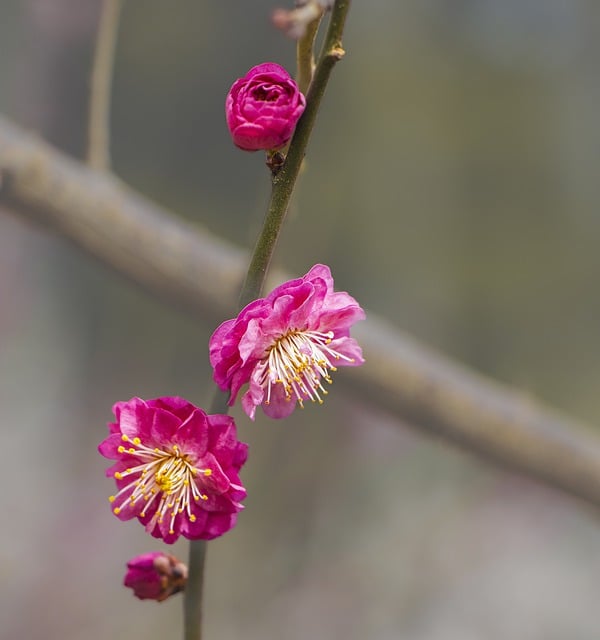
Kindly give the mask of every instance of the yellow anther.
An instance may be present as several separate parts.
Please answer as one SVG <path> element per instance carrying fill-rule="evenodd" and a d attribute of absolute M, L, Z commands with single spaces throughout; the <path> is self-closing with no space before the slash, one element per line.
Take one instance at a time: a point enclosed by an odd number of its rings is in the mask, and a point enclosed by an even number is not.
<path fill-rule="evenodd" d="M 124 435 L 123 433 L 121 437 L 122 441 L 127 442 L 129 441 L 129 437 L 125 434 Z"/>
<path fill-rule="evenodd" d="M 212 475 L 212 471 L 209 467 L 209 469 L 204 470 L 203 475 L 207 477 L 211 476 Z"/>
<path fill-rule="evenodd" d="M 125 448 L 123 445 L 120 445 L 118 448 L 118 453 L 124 453 L 126 449 Z"/>
<path fill-rule="evenodd" d="M 120 513 L 121 509 L 119 507 L 115 507 L 113 510 L 113 512 L 116 516 L 117 515 Z"/>
<path fill-rule="evenodd" d="M 132 447 L 128 449 L 128 451 L 130 454 L 134 454 L 135 453 L 135 449 Z"/>
<path fill-rule="evenodd" d="M 121 472 L 115 472 L 114 477 L 115 479 L 119 480 L 123 478 L 123 476 Z"/>
<path fill-rule="evenodd" d="M 190 522 L 196 522 L 196 518 L 197 519 L 195 515 L 193 514 L 192 513 L 189 517 Z"/>
<path fill-rule="evenodd" d="M 141 443 L 141 441 L 139 437 L 135 437 L 133 440 L 133 443 L 136 445 L 140 445 Z"/>
<path fill-rule="evenodd" d="M 112 503 L 116 500 L 116 496 L 112 495 L 108 497 L 108 499 L 110 503 Z"/>

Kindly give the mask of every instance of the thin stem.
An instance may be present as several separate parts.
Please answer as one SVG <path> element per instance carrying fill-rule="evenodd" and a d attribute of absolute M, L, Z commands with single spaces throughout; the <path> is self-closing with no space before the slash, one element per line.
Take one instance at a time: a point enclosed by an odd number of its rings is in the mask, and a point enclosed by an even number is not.
<path fill-rule="evenodd" d="M 91 77 L 87 162 L 92 168 L 100 170 L 110 170 L 110 113 L 112 81 L 115 51 L 120 16 L 122 4 L 122 0 L 104 0 L 101 13 Z"/>
<path fill-rule="evenodd" d="M 194 540 L 190 541 L 188 561 L 188 578 L 184 594 L 184 640 L 202 640 L 204 570 L 206 555 L 206 540 Z M 228 395 L 217 388 L 210 405 L 209 414 L 228 413 Z"/>
<path fill-rule="evenodd" d="M 188 565 L 188 579 L 184 593 L 184 640 L 201 640 L 202 636 L 202 609 L 204 578 L 204 571 L 206 555 L 206 541 L 202 540 L 190 541 Z"/>
<path fill-rule="evenodd" d="M 307 24 L 305 32 L 302 37 L 298 40 L 296 49 L 297 71 L 297 83 L 300 90 L 303 94 L 306 94 L 311 82 L 314 71 L 315 64 L 314 55 L 314 43 L 323 14 L 321 12 L 316 18 Z"/>
<path fill-rule="evenodd" d="M 318 110 L 333 64 L 341 58 L 341 36 L 346 15 L 350 4 L 349 0 L 338 0 L 334 5 L 329 28 L 324 47 L 307 98 L 307 105 L 304 113 L 298 124 L 284 165 L 280 173 L 272 178 L 272 195 L 262 230 L 251 259 L 246 278 L 240 293 L 239 306 L 243 307 L 249 302 L 260 295 L 272 256 L 287 210 Z M 190 545 L 189 564 L 189 571 L 184 602 L 184 640 L 202 640 L 202 598 L 204 565 L 206 546 L 203 541 L 192 541 Z M 211 405 L 210 413 L 227 413 L 227 395 L 217 389 Z"/>
<path fill-rule="evenodd" d="M 344 52 L 341 46 L 341 38 L 347 14 L 350 7 L 350 0 L 336 0 L 331 15 L 328 30 L 307 96 L 307 102 L 305 110 L 297 125 L 286 159 L 281 169 L 272 179 L 272 189 L 270 201 L 261 232 L 254 250 L 245 281 L 242 287 L 239 302 L 241 307 L 260 296 L 269 266 L 289 204 L 321 102 L 334 64 L 343 57 Z"/>

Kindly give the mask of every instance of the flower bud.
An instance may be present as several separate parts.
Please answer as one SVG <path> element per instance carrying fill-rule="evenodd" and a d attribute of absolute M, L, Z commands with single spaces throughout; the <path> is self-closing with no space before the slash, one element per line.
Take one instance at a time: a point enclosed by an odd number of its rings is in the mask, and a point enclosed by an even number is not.
<path fill-rule="evenodd" d="M 226 97 L 226 121 L 235 146 L 247 151 L 266 150 L 275 150 L 281 148 L 291 139 L 297 122 L 305 108 L 305 99 L 295 82 L 283 67 L 275 63 L 265 63 L 252 67 L 244 77 L 235 81 Z"/>
<path fill-rule="evenodd" d="M 124 585 L 134 590 L 134 595 L 140 599 L 152 599 L 160 602 L 184 589 L 187 579 L 187 566 L 179 561 L 175 556 L 161 552 L 152 552 L 133 557 L 127 564 L 127 572 L 124 579 Z"/>

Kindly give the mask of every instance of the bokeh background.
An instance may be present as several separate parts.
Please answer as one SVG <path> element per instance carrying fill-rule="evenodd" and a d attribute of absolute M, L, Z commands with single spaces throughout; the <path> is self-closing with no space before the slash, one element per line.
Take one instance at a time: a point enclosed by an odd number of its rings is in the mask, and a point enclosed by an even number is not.
<path fill-rule="evenodd" d="M 318 260 L 330 264 L 340 288 L 349 290 L 363 305 L 440 350 L 591 423 L 600 424 L 599 178 L 600 154 L 600 4 L 591 0 L 373 0 L 353 3 L 344 41 L 348 54 L 334 72 L 310 147 L 307 166 L 277 253 L 277 264 L 300 275 Z M 244 476 L 250 495 L 236 530 L 210 545 L 207 581 L 207 638 L 378 640 L 595 640 L 600 639 L 600 520 L 588 507 L 433 440 L 371 406 L 359 405 L 339 387 L 322 408 L 308 407 L 280 425 L 259 417 L 253 425 L 235 409 L 241 437 L 252 445 Z M 175 598 L 160 605 L 138 601 L 120 585 L 127 558 L 160 547 L 134 522 L 123 524 L 111 515 L 106 498 L 113 491 L 96 450 L 115 400 L 177 393 L 204 404 L 212 393 L 206 343 L 212 329 L 151 298 L 59 238 L 0 211 L 0 406 L 2 418 L 2 482 L 0 542 L 0 638 L 29 640 L 179 637 L 181 600 Z M 293 68 L 294 46 L 268 24 L 275 1 L 138 0 L 125 3 L 115 73 L 112 158 L 118 176 L 176 212 L 245 247 L 253 245 L 270 189 L 261 156 L 239 152 L 230 143 L 223 116 L 223 99 L 232 81 L 258 62 L 272 60 Z M 89 69 L 100 0 L 2 0 L 0 7 L 0 110 L 75 156 L 83 155 Z M 187 545 L 178 543 L 173 551 L 185 558 Z"/>

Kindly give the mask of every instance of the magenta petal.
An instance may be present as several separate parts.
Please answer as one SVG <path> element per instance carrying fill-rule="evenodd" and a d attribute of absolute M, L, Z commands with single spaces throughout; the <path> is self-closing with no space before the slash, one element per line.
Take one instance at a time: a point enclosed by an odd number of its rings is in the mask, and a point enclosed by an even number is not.
<path fill-rule="evenodd" d="M 212 454 L 207 454 L 203 461 L 202 466 L 207 469 L 211 469 L 211 475 L 208 477 L 202 478 L 201 489 L 202 490 L 209 494 L 220 494 L 224 493 L 229 489 L 230 483 L 228 476 L 223 471 L 220 465 Z"/>
<path fill-rule="evenodd" d="M 247 460 L 248 456 L 248 450 L 249 448 L 247 444 L 242 442 L 238 442 L 235 450 L 234 457 L 233 462 L 232 460 L 233 467 L 239 470 Z M 236 473 L 229 476 L 232 482 L 233 483 L 239 485 L 241 484 Z"/>
<path fill-rule="evenodd" d="M 295 398 L 286 397 L 282 389 L 282 385 L 277 384 L 271 394 L 271 398 L 269 404 L 263 403 L 262 407 L 265 414 L 270 417 L 276 419 L 284 418 L 290 415 L 296 407 L 297 402 Z"/>
<path fill-rule="evenodd" d="M 290 76 L 286 69 L 277 63 L 267 62 L 254 66 L 248 71 L 244 77 L 247 80 L 251 79 L 258 75 L 265 74 L 265 75 L 272 74 L 274 78 L 290 79 Z"/>
<path fill-rule="evenodd" d="M 119 425 L 121 433 L 131 438 L 135 437 L 141 434 L 147 435 L 150 430 L 152 419 L 148 409 L 148 405 L 142 400 L 136 397 L 125 403 L 120 403 L 119 421 Z"/>
<path fill-rule="evenodd" d="M 343 339 L 333 341 L 330 345 L 332 348 L 344 356 L 351 359 L 351 361 L 343 361 L 344 366 L 358 366 L 364 364 L 364 359 L 362 354 L 362 350 L 358 343 L 352 338 L 341 338 Z"/>
<path fill-rule="evenodd" d="M 312 281 L 317 278 L 320 278 L 324 280 L 329 290 L 333 290 L 334 283 L 330 268 L 328 266 L 321 264 L 316 264 L 309 270 L 305 277 L 307 281 Z"/>
<path fill-rule="evenodd" d="M 259 405 L 255 402 L 254 402 L 250 391 L 247 391 L 242 397 L 241 401 L 243 410 L 253 422 L 255 420 L 256 408 Z"/>
<path fill-rule="evenodd" d="M 250 319 L 248 323 L 246 331 L 240 339 L 238 345 L 238 351 L 242 366 L 247 363 L 248 359 L 252 357 L 262 356 L 272 342 L 272 336 L 265 332 L 262 325 L 269 320 Z"/>
<path fill-rule="evenodd" d="M 242 406 L 245 413 L 249 416 L 251 420 L 255 420 L 255 413 L 256 407 L 262 404 L 265 394 L 264 390 L 258 382 L 251 378 L 249 388 L 242 398 Z"/>
<path fill-rule="evenodd" d="M 352 305 L 335 311 L 328 311 L 322 314 L 320 318 L 314 320 L 314 326 L 322 331 L 333 331 L 336 335 L 341 332 L 345 334 L 353 324 L 365 318 L 364 311 L 356 305 Z"/>
<path fill-rule="evenodd" d="M 209 540 L 220 536 L 225 532 L 232 528 L 236 524 L 237 516 L 236 512 L 231 514 L 210 514 L 205 525 L 203 539 Z"/>
<path fill-rule="evenodd" d="M 111 459 L 115 459 L 117 455 L 118 451 L 118 447 L 123 444 L 120 434 L 112 434 L 107 438 L 98 446 L 98 450 L 100 454 L 107 458 Z"/>
<path fill-rule="evenodd" d="M 181 424 L 180 418 L 166 409 L 153 408 L 153 418 L 150 433 L 150 440 L 158 444 L 165 445 L 173 441 L 175 433 Z"/>
<path fill-rule="evenodd" d="M 173 436 L 173 442 L 179 446 L 181 450 L 187 453 L 192 453 L 199 459 L 207 453 L 208 441 L 207 414 L 200 409 L 195 409 L 186 421 L 180 425 Z"/>
<path fill-rule="evenodd" d="M 176 396 L 168 396 L 166 397 L 162 397 L 148 402 L 148 406 L 164 409 L 168 412 L 173 414 L 180 418 L 182 421 L 186 420 L 189 416 L 196 408 L 193 404 L 183 398 Z"/>
<path fill-rule="evenodd" d="M 235 423 L 231 416 L 223 414 L 217 414 L 212 416 L 212 422 L 209 436 L 210 450 L 222 464 L 230 465 L 230 462 L 223 456 L 228 456 L 230 451 L 235 448 L 237 442 Z"/>
<path fill-rule="evenodd" d="M 188 519 L 183 519 L 181 527 L 181 534 L 186 538 L 191 540 L 198 539 L 202 539 L 209 516 L 208 512 L 203 509 L 199 508 L 192 511 L 196 519 L 197 520 L 191 521 Z"/>

